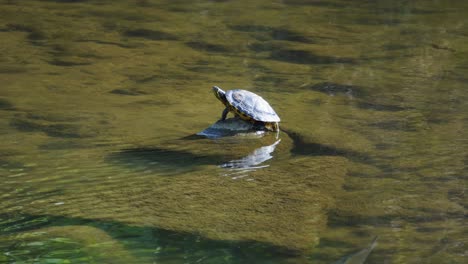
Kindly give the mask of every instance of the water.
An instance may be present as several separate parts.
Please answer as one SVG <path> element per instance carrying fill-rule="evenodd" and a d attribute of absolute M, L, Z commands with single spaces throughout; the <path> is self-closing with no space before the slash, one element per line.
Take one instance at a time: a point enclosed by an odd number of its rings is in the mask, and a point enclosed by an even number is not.
<path fill-rule="evenodd" d="M 468 4 L 458 1 L 244 1 L 9 1 L 0 2 L 0 137 L 0 263 L 332 263 L 369 247 L 374 236 L 380 239 L 365 263 L 465 263 L 468 253 L 466 217 L 467 149 L 467 103 Z M 213 84 L 225 89 L 244 88 L 264 96 L 282 118 L 279 143 L 274 135 L 206 139 L 192 136 L 216 122 L 224 108 L 211 92 Z"/>

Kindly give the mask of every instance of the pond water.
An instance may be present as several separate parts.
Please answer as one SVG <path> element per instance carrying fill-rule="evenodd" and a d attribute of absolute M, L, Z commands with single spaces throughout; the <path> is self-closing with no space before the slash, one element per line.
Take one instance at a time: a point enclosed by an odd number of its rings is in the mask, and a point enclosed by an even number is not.
<path fill-rule="evenodd" d="M 0 2 L 0 259 L 0 263 L 335 263 L 434 263 L 466 263 L 468 255 L 467 199 L 468 165 L 468 3 L 461 1 L 348 1 L 340 0 L 216 1 L 5 0 Z M 282 118 L 280 135 L 270 133 L 254 136 L 231 136 L 214 139 L 193 136 L 218 120 L 224 107 L 210 91 L 214 84 L 226 89 L 243 88 L 262 95 Z M 352 254 L 364 249 L 361 259 Z"/>

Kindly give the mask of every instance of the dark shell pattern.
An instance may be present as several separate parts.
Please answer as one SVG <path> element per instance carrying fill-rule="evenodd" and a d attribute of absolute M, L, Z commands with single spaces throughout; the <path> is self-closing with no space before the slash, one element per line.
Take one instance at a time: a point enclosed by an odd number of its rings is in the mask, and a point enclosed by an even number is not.
<path fill-rule="evenodd" d="M 243 113 L 255 120 L 263 122 L 280 122 L 280 118 L 269 104 L 269 103 L 259 96 L 254 93 L 244 90 L 238 89 L 233 90 L 226 91 L 226 98 L 229 103 L 238 110 Z"/>

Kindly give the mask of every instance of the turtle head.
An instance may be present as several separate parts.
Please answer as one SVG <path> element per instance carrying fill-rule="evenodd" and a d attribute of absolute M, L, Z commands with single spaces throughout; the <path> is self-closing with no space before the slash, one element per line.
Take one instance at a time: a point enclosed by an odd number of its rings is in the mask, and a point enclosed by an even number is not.
<path fill-rule="evenodd" d="M 217 86 L 213 86 L 212 90 L 215 95 L 222 103 L 226 105 L 227 103 L 226 94 L 225 96 L 225 91 L 224 91 L 220 88 Z"/>

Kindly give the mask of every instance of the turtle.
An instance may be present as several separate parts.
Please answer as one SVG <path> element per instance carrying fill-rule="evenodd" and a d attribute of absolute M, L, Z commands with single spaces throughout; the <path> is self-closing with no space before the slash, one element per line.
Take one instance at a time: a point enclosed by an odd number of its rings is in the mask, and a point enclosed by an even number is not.
<path fill-rule="evenodd" d="M 222 113 L 221 120 L 225 120 L 229 112 L 232 111 L 237 117 L 271 131 L 279 131 L 279 126 L 280 118 L 267 101 L 266 101 L 260 96 L 250 91 L 239 89 L 230 90 L 225 92 L 217 86 L 213 86 L 212 90 L 216 96 L 226 107 Z"/>

